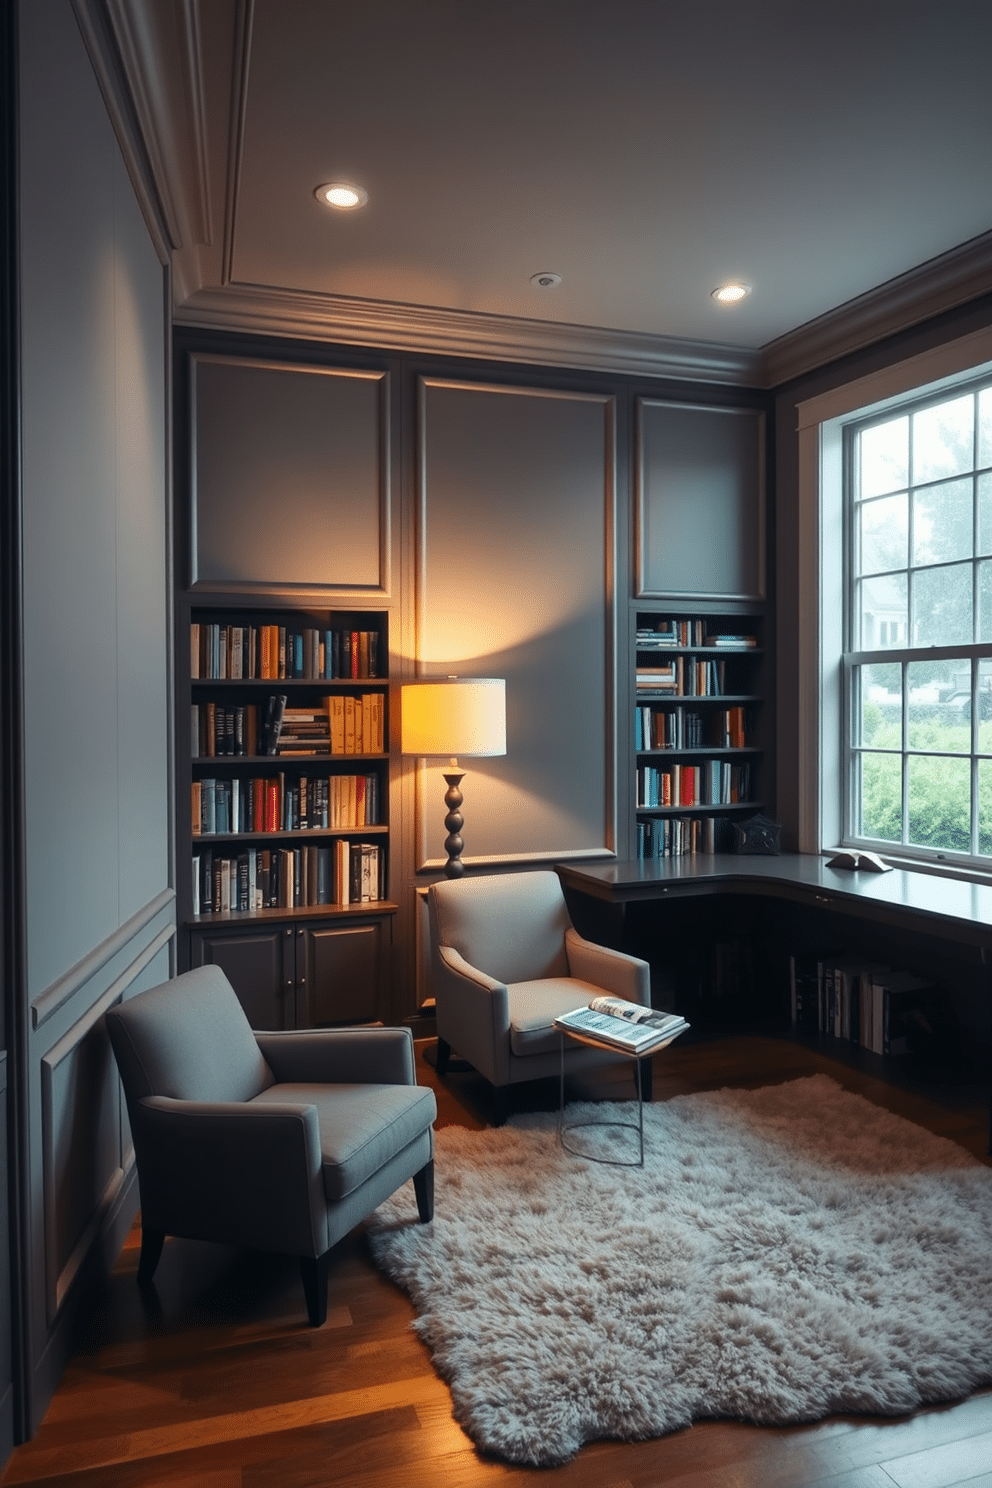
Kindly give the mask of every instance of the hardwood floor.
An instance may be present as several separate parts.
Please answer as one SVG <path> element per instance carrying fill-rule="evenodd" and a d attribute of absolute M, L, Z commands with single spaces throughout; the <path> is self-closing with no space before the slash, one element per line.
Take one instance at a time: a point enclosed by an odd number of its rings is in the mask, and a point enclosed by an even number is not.
<path fill-rule="evenodd" d="M 798 1427 L 765 1429 L 730 1421 L 704 1422 L 664 1438 L 637 1444 L 592 1443 L 562 1469 L 527 1470 L 481 1459 L 451 1416 L 448 1392 L 409 1326 L 414 1311 L 405 1296 L 371 1267 L 359 1229 L 339 1245 L 331 1270 L 327 1324 L 309 1330 L 295 1263 L 182 1241 L 168 1241 L 157 1276 L 154 1303 L 143 1302 L 135 1283 L 139 1235 L 135 1228 L 121 1256 L 84 1348 L 74 1358 L 35 1439 L 14 1452 L 1 1483 L 44 1483 L 76 1488 L 296 1488 L 334 1484 L 339 1488 L 473 1488 L 539 1482 L 551 1488 L 752 1488 L 992 1488 L 992 1388 L 953 1406 L 923 1410 L 899 1419 L 844 1417 Z M 988 1108 L 952 1092 L 940 1106 L 785 1040 L 754 1036 L 673 1046 L 655 1060 L 654 1099 L 725 1085 L 757 1086 L 826 1069 L 848 1087 L 958 1142 L 988 1163 Z M 483 1125 L 490 1108 L 485 1087 L 472 1073 L 452 1074 L 442 1088 L 421 1056 L 420 1079 L 438 1088 L 440 1124 Z M 629 1097 L 629 1072 L 598 1076 L 600 1094 Z M 556 1084 L 529 1090 L 529 1105 L 555 1105 Z"/>

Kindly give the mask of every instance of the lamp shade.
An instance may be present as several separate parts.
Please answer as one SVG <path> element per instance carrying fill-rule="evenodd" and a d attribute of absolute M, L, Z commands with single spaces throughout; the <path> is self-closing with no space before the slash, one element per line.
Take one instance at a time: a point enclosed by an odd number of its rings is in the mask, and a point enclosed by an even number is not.
<path fill-rule="evenodd" d="M 424 756 L 493 756 L 506 754 L 505 703 L 505 681 L 501 679 L 451 678 L 404 685 L 401 689 L 401 747 L 403 755 Z"/>

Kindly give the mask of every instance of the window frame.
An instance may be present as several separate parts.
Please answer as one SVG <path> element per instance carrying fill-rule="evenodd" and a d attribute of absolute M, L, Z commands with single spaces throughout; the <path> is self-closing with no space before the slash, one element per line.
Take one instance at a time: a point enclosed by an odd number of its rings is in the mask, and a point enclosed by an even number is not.
<path fill-rule="evenodd" d="M 978 472 L 990 467 L 979 466 L 978 393 L 992 387 L 992 375 L 964 375 L 938 391 L 904 398 L 882 411 L 843 422 L 843 497 L 843 686 L 841 704 L 841 839 L 843 844 L 928 861 L 947 862 L 992 872 L 992 855 L 980 853 L 979 770 L 981 759 L 992 760 L 992 749 L 980 750 L 980 662 L 992 660 L 992 641 L 975 641 L 980 619 L 981 564 L 992 562 L 992 553 L 977 552 L 979 505 Z M 972 540 L 970 556 L 950 561 L 970 568 L 972 595 L 972 641 L 945 645 L 909 644 L 914 632 L 914 594 L 918 574 L 944 564 L 919 564 L 914 559 L 914 504 L 917 493 L 944 481 L 914 481 L 912 422 L 908 429 L 906 566 L 891 573 L 906 573 L 906 644 L 897 646 L 864 646 L 863 606 L 858 587 L 865 577 L 858 563 L 858 519 L 863 500 L 859 488 L 859 438 L 864 432 L 901 416 L 912 417 L 968 394 L 976 400 L 970 468 L 959 477 L 972 483 Z M 875 752 L 859 741 L 860 702 L 855 677 L 858 667 L 898 664 L 900 671 L 901 726 L 899 748 L 887 751 L 900 759 L 900 840 L 896 842 L 856 831 L 859 816 L 860 758 Z M 930 847 L 910 842 L 909 781 L 913 757 L 967 761 L 969 781 L 969 850 Z M 911 744 L 909 666 L 947 660 L 968 665 L 970 695 L 968 752 L 921 749 Z"/>
<path fill-rule="evenodd" d="M 804 596 L 796 617 L 796 675 L 794 684 L 798 718 L 795 818 L 799 852 L 827 854 L 853 840 L 846 833 L 849 803 L 845 743 L 850 737 L 849 693 L 843 662 L 846 646 L 844 465 L 846 428 L 914 405 L 943 401 L 949 391 L 992 375 L 992 325 L 796 403 L 798 444 L 796 551 L 799 593 Z M 888 860 L 974 879 L 992 874 L 989 860 L 949 863 L 934 850 L 887 842 L 877 844 Z M 878 655 L 887 662 L 894 655 L 888 648 Z M 963 648 L 948 648 L 957 657 Z"/>

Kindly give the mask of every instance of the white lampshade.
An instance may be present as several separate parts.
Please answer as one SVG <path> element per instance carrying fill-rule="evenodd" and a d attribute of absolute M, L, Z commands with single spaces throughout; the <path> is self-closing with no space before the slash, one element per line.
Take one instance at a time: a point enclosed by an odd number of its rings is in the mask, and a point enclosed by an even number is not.
<path fill-rule="evenodd" d="M 424 756 L 493 756 L 506 754 L 505 701 L 505 683 L 503 679 L 450 678 L 404 685 L 401 689 L 401 747 L 403 755 Z"/>

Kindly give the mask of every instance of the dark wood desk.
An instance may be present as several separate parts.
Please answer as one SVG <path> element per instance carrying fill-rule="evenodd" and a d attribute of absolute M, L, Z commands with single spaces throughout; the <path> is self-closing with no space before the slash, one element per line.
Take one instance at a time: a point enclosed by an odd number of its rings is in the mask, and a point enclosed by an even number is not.
<path fill-rule="evenodd" d="M 992 957 L 992 887 L 900 868 L 884 874 L 828 868 L 824 857 L 807 854 L 785 854 L 775 857 L 700 854 L 666 859 L 555 865 L 565 887 L 618 906 L 641 901 L 686 898 L 724 894 L 741 894 L 772 897 L 823 908 L 897 927 L 901 925 L 978 948 L 983 963 Z"/>
<path fill-rule="evenodd" d="M 985 969 L 992 963 L 992 887 L 900 868 L 882 874 L 828 868 L 825 856 L 793 854 L 772 857 L 700 854 L 668 859 L 558 864 L 557 871 L 565 889 L 614 907 L 622 920 L 625 907 L 717 896 L 755 896 L 840 915 L 905 933 L 908 941 L 916 934 L 955 944 L 959 958 L 962 949 L 980 977 L 986 1016 L 992 1015 L 992 979 Z M 992 1102 L 990 1098 L 990 1148 L 992 1152 Z"/>

